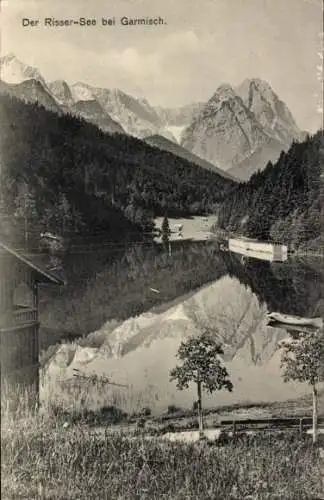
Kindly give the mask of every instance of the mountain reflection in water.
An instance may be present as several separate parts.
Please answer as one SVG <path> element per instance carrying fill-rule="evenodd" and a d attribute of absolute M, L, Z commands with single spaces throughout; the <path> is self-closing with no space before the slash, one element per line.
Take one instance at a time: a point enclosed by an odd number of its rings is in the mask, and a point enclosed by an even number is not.
<path fill-rule="evenodd" d="M 176 353 L 181 341 L 205 328 L 209 328 L 224 347 L 225 355 L 224 360 L 228 367 L 234 386 L 233 393 L 220 392 L 213 396 L 205 396 L 206 405 L 224 404 L 240 402 L 285 400 L 308 392 L 308 388 L 301 384 L 285 384 L 282 380 L 280 366 L 280 353 L 277 343 L 289 334 L 282 328 L 272 328 L 267 325 L 266 314 L 268 310 L 304 316 L 322 316 L 324 311 L 324 273 L 321 261 L 289 260 L 283 263 L 273 263 L 247 258 L 243 261 L 236 255 L 225 251 L 214 262 L 222 268 L 219 279 L 186 296 L 181 297 L 169 304 L 128 319 L 112 329 L 110 322 L 88 336 L 89 344 L 83 339 L 82 346 L 74 347 L 74 353 L 63 343 L 47 368 L 47 373 L 51 376 L 62 374 L 67 378 L 72 375 L 73 367 L 89 373 L 109 373 L 112 379 L 130 385 L 132 391 L 147 395 L 145 403 L 153 409 L 163 408 L 172 403 L 185 406 L 191 405 L 195 394 L 195 388 L 180 392 L 169 381 L 169 371 L 177 364 Z M 95 338 L 103 339 L 100 347 L 92 348 Z"/>

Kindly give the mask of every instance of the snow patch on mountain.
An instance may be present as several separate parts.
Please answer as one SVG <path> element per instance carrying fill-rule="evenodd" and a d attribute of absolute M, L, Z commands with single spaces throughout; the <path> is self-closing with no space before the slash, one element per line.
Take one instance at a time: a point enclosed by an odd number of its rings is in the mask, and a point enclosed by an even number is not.
<path fill-rule="evenodd" d="M 175 141 L 179 144 L 180 144 L 183 131 L 185 130 L 188 125 L 189 124 L 183 124 L 185 125 L 178 126 L 174 126 L 170 125 L 166 126 L 166 130 L 170 132 L 175 139 Z"/>
<path fill-rule="evenodd" d="M 128 134 L 142 139 L 154 135 L 163 136 L 176 143 L 202 159 L 245 181 L 255 170 L 264 168 L 269 161 L 275 161 L 282 150 L 287 150 L 292 141 L 301 138 L 301 134 L 291 113 L 283 101 L 281 101 L 268 82 L 255 78 L 246 80 L 235 88 L 226 83 L 221 85 L 207 103 L 198 102 L 172 108 L 154 107 L 144 98 L 131 96 L 118 89 L 110 89 L 97 87 L 81 82 L 70 85 L 61 80 L 47 83 L 37 68 L 27 65 L 20 61 L 12 53 L 0 58 L 0 72 L 2 81 L 7 83 L 8 87 L 2 86 L 2 91 L 7 91 L 19 98 L 42 104 L 50 109 L 73 113 L 80 102 L 89 104 L 78 110 L 79 115 L 109 133 L 119 132 Z"/>
<path fill-rule="evenodd" d="M 0 58 L 0 79 L 8 83 L 15 84 L 21 83 L 26 80 L 32 79 L 40 81 L 45 87 L 46 84 L 44 79 L 37 68 L 27 65 L 17 59 L 17 57 L 11 53 L 7 55 Z"/>
<path fill-rule="evenodd" d="M 74 84 L 70 87 L 73 100 L 76 102 L 78 101 L 82 101 L 93 100 L 95 97 L 92 90 L 90 86 L 81 82 L 79 82 Z"/>

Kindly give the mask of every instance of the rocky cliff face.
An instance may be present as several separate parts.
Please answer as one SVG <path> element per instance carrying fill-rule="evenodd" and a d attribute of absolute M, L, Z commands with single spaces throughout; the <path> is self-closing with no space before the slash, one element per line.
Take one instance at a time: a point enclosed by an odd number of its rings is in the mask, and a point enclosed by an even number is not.
<path fill-rule="evenodd" d="M 294 139 L 298 138 L 301 134 L 291 113 L 285 103 L 281 101 L 268 83 L 259 79 L 247 79 L 241 85 L 236 88 L 236 94 L 242 99 L 245 106 L 253 113 L 255 117 L 262 126 L 264 130 L 271 138 L 276 139 L 284 145 L 289 146 Z"/>
<path fill-rule="evenodd" d="M 9 84 L 3 81 L 0 81 L 0 94 L 8 94 L 26 102 L 33 103 L 37 103 L 45 107 L 45 108 L 58 113 L 62 112 L 61 108 L 54 97 L 49 92 L 46 86 L 39 80 L 29 79 L 16 84 Z"/>
<path fill-rule="evenodd" d="M 163 122 L 171 126 L 179 126 L 188 125 L 199 113 L 206 103 L 198 102 L 182 106 L 171 108 L 167 108 L 157 107 L 156 111 L 160 117 Z"/>
<path fill-rule="evenodd" d="M 204 168 L 210 170 L 219 174 L 228 179 L 237 180 L 227 172 L 220 169 L 211 163 L 192 153 L 188 150 L 179 145 L 175 140 L 173 141 L 168 138 L 169 137 L 158 135 L 155 135 L 145 138 L 145 141 L 150 145 L 171 153 L 187 160 L 194 164 L 199 165 Z"/>
<path fill-rule="evenodd" d="M 71 90 L 67 83 L 63 80 L 56 80 L 52 82 L 49 82 L 47 85 L 50 91 L 57 101 L 63 105 L 70 106 L 68 105 L 73 104 L 74 100 L 73 99 Z"/>
<path fill-rule="evenodd" d="M 273 161 L 279 155 L 281 150 L 287 149 L 292 141 L 300 138 L 301 134 L 288 108 L 278 97 L 267 82 L 257 79 L 245 80 L 236 90 L 227 84 L 221 85 L 183 133 L 181 142 L 182 146 L 199 156 L 217 165 L 221 168 L 243 179 L 251 175 L 255 170 L 264 168 L 269 160 Z"/>
<path fill-rule="evenodd" d="M 160 128 L 159 118 L 152 107 L 146 102 L 144 103 L 132 97 L 117 89 L 112 90 L 108 89 L 93 87 L 84 83 L 79 82 L 71 86 L 72 95 L 75 101 L 93 99 L 97 100 L 100 105 L 103 109 L 115 122 L 119 123 L 126 133 L 141 138 L 152 133 L 156 133 Z"/>
<path fill-rule="evenodd" d="M 76 116 L 79 116 L 83 118 L 87 121 L 96 125 L 102 130 L 106 132 L 113 133 L 124 133 L 124 131 L 120 124 L 113 120 L 110 115 L 106 113 L 100 104 L 95 98 L 91 100 L 79 101 L 70 105 L 69 108 L 70 112 Z"/>

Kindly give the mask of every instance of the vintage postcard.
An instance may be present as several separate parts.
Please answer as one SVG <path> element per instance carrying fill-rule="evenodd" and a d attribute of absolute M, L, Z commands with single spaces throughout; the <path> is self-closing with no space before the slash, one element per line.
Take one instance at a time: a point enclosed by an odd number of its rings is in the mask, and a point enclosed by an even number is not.
<path fill-rule="evenodd" d="M 114 500 L 301 500 L 324 499 L 324 207 L 323 66 L 323 0 L 56 0 L 3 0 L 1 6 L 0 115 L 0 327 L 1 349 L 1 478 L 3 499 Z"/>

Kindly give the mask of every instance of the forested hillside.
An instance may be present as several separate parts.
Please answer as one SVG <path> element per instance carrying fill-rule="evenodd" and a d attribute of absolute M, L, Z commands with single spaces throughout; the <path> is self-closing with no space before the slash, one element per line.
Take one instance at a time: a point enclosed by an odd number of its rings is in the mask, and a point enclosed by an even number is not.
<path fill-rule="evenodd" d="M 323 216 L 324 188 L 323 184 L 324 160 L 324 150 L 323 131 L 320 131 L 313 136 L 309 136 L 301 143 L 294 142 L 287 153 L 282 153 L 276 164 L 269 163 L 264 171 L 255 173 L 248 182 L 239 184 L 221 206 L 219 214 L 219 226 L 237 233 L 261 239 L 269 239 L 299 245 L 311 240 L 315 240 L 323 234 Z"/>
<path fill-rule="evenodd" d="M 166 212 L 170 215 L 194 214 L 213 210 L 224 198 L 235 184 L 231 181 L 171 154 L 150 146 L 140 140 L 121 134 L 110 135 L 83 120 L 67 115 L 60 116 L 35 104 L 27 104 L 7 95 L 0 96 L 1 201 L 2 209 L 9 215 L 28 215 L 28 219 L 40 220 L 45 228 L 62 233 L 62 228 L 78 232 L 90 232 L 107 231 L 111 237 L 119 238 L 126 232 L 152 229 L 152 217 Z"/>

